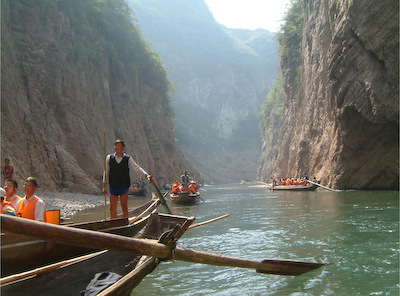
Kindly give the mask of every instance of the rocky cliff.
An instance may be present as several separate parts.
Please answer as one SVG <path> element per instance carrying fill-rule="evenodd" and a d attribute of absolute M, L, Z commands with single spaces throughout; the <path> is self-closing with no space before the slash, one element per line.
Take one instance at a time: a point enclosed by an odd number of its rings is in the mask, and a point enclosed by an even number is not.
<path fill-rule="evenodd" d="M 20 181 L 30 175 L 38 177 L 42 190 L 55 191 L 61 190 L 75 192 L 100 192 L 104 158 L 104 130 L 106 137 L 106 152 L 112 154 L 114 140 L 121 137 L 126 143 L 125 152 L 129 154 L 148 172 L 154 175 L 159 184 L 176 179 L 184 168 L 193 174 L 200 175 L 184 158 L 174 140 L 171 120 L 166 111 L 165 95 L 143 77 L 150 74 L 139 70 L 136 76 L 132 78 L 122 60 L 117 57 L 110 59 L 110 46 L 105 37 L 91 39 L 99 29 L 82 19 L 83 26 L 79 27 L 72 25 L 71 19 L 60 7 L 63 1 L 2 0 L 2 15 L 1 94 L 2 98 L 1 121 L 1 138 L 2 160 L 6 157 L 10 158 L 15 171 L 15 177 Z M 83 42 L 91 42 L 90 51 L 82 52 Z M 84 11 L 78 11 L 80 17 L 84 16 Z M 144 68 L 148 70 L 150 66 L 145 64 Z"/>
<path fill-rule="evenodd" d="M 289 65 L 282 63 L 281 67 L 284 75 L 286 92 L 285 111 L 279 131 L 279 136 L 276 146 L 268 146 L 264 151 L 260 160 L 259 179 L 269 180 L 265 167 L 273 167 L 273 176 L 300 177 L 307 173 L 322 180 L 323 184 L 342 189 L 398 189 L 399 165 L 399 134 L 398 130 L 399 118 L 399 4 L 398 0 L 342 1 L 303 0 L 304 22 L 303 26 L 302 53 L 303 60 L 301 74 L 295 78 Z M 299 84 L 291 83 L 298 78 Z"/>

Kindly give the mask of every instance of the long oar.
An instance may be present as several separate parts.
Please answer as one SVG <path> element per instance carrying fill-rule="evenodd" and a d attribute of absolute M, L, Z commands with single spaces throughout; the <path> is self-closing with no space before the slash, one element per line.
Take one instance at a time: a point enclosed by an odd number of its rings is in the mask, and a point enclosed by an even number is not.
<path fill-rule="evenodd" d="M 172 213 L 168 206 L 166 201 L 164 197 L 159 189 L 155 183 L 154 180 L 150 183 L 153 185 L 153 186 L 159 199 L 160 199 L 161 204 L 164 206 L 168 214 L 171 214 Z"/>
<path fill-rule="evenodd" d="M 195 225 L 192 225 L 188 228 L 189 230 L 194 228 L 208 224 L 225 218 L 229 217 L 229 214 L 225 214 L 225 215 L 214 218 L 209 220 L 194 224 Z"/>
<path fill-rule="evenodd" d="M 138 254 L 143 254 L 160 258 L 168 258 L 171 253 L 171 248 L 154 240 L 123 237 L 123 236 L 55 225 L 22 218 L 14 217 L 2 214 L 1 216 L 1 231 L 21 234 L 55 242 L 92 248 L 101 250 L 106 249 L 123 252 L 128 252 Z M 313 270 L 324 265 L 323 263 L 283 260 L 268 260 L 260 261 L 238 258 L 198 251 L 188 250 L 176 248 L 173 254 L 175 260 L 223 266 L 230 266 L 255 269 L 259 272 L 286 275 L 299 275 L 305 272 Z"/>
<path fill-rule="evenodd" d="M 271 184 L 270 183 L 266 183 L 264 182 L 258 181 L 247 179 L 246 180 L 246 181 L 251 182 L 259 183 L 265 185 L 266 185 L 270 187 L 271 187 Z"/>
<path fill-rule="evenodd" d="M 104 178 L 103 183 L 106 184 L 107 184 L 106 164 L 106 132 L 104 129 Z M 107 205 L 106 207 L 107 201 L 107 195 L 108 194 L 104 193 L 104 219 L 108 218 L 107 217 L 107 212 L 106 214 Z"/>
<path fill-rule="evenodd" d="M 330 189 L 332 188 L 327 187 L 315 182 L 307 180 L 307 182 L 318 186 L 331 191 L 336 192 L 339 190 Z"/>

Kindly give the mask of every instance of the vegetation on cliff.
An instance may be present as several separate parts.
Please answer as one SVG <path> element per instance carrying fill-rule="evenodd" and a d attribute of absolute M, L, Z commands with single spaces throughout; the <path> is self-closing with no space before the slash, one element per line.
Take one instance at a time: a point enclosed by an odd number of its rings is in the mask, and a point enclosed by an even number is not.
<path fill-rule="evenodd" d="M 303 12 L 302 4 L 300 0 L 292 0 L 289 7 L 284 16 L 284 21 L 277 36 L 279 43 L 279 52 L 281 63 L 291 74 L 297 80 L 301 70 L 302 60 L 301 44 L 302 38 Z M 279 71 L 272 89 L 268 94 L 266 100 L 261 107 L 261 111 L 259 114 L 259 125 L 264 138 L 264 140 L 267 135 L 270 136 L 276 127 L 276 123 L 279 122 L 284 113 L 284 108 L 285 94 L 283 84 L 282 72 Z"/>
<path fill-rule="evenodd" d="M 303 9 L 301 0 L 292 0 L 287 11 L 284 16 L 284 21 L 277 35 L 277 37 L 279 44 L 279 52 L 281 63 L 281 65 L 285 65 L 285 68 L 288 68 L 291 73 L 289 74 L 297 78 L 301 71 L 302 59 L 302 40 L 303 18 Z"/>
<path fill-rule="evenodd" d="M 284 103 L 285 95 L 283 87 L 283 81 L 282 74 L 279 70 L 278 76 L 276 77 L 274 85 L 271 91 L 268 93 L 266 101 L 262 104 L 261 109 L 259 116 L 260 123 L 259 124 L 262 134 L 265 141 L 266 135 L 271 135 L 274 131 L 275 123 L 278 122 L 284 113 Z"/>
<path fill-rule="evenodd" d="M 134 13 L 124 0 L 87 0 L 83 1 L 77 0 L 29 0 L 30 4 L 40 6 L 43 15 L 55 4 L 69 18 L 77 41 L 74 53 L 68 56 L 68 60 L 78 61 L 85 65 L 100 67 L 101 60 L 105 53 L 109 60 L 113 77 L 126 78 L 136 89 L 138 82 L 153 86 L 164 100 L 164 108 L 172 118 L 174 113 L 167 93 L 173 88 L 168 78 L 167 70 L 156 51 L 152 50 L 140 31 L 135 25 Z"/>

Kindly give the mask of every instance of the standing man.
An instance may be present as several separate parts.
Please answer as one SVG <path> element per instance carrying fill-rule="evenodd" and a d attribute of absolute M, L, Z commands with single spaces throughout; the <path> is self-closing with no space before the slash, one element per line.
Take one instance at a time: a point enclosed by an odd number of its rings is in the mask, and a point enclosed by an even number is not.
<path fill-rule="evenodd" d="M 40 198 L 35 195 L 35 190 L 36 192 L 38 186 L 38 182 L 36 178 L 32 177 L 28 177 L 25 182 L 23 188 L 24 192 L 26 196 L 20 200 L 17 211 L 19 217 L 40 221 L 45 221 L 45 212 L 46 210 L 44 201 Z"/>
<path fill-rule="evenodd" d="M 9 159 L 7 158 L 5 158 L 5 164 L 3 168 L 2 169 L 2 173 L 4 177 L 5 181 L 7 179 L 11 179 L 13 176 L 13 166 L 9 164 Z"/>
<path fill-rule="evenodd" d="M 190 178 L 187 171 L 185 170 L 183 174 L 180 176 L 182 187 L 182 191 L 187 191 L 189 190 Z"/>
<path fill-rule="evenodd" d="M 125 145 L 122 140 L 115 140 L 114 147 L 115 153 L 111 154 L 106 157 L 106 169 L 103 178 L 103 193 L 107 195 L 107 185 L 109 185 L 110 197 L 110 209 L 111 219 L 117 218 L 117 213 L 118 197 L 120 197 L 120 201 L 123 212 L 123 217 L 128 217 L 128 192 L 129 188 L 134 182 L 132 174 L 129 172 L 133 171 L 137 174 L 142 174 L 151 182 L 153 182 L 152 177 L 145 171 L 128 155 L 123 152 Z"/>
<path fill-rule="evenodd" d="M 16 180 L 14 179 L 6 179 L 4 184 L 4 188 L 6 192 L 6 201 L 8 201 L 12 203 L 15 209 L 18 209 L 18 205 L 20 200 L 21 200 L 21 197 L 16 194 L 18 189 L 18 184 Z"/>

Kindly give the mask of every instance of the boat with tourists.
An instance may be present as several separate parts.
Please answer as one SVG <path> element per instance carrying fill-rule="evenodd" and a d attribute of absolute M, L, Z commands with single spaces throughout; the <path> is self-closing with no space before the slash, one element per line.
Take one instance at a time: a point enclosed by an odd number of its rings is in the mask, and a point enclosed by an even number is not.
<path fill-rule="evenodd" d="M 172 185 L 172 189 L 170 195 L 170 200 L 175 203 L 185 205 L 192 205 L 198 203 L 200 200 L 200 193 L 198 189 L 198 187 L 195 181 L 191 181 L 188 187 L 189 188 L 185 190 L 180 182 L 176 182 Z"/>
<path fill-rule="evenodd" d="M 31 269 L 40 266 L 54 262 L 93 252 L 92 248 L 72 246 L 67 244 L 56 243 L 49 241 L 21 236 L 16 233 L 1 233 L 1 255 L 2 277 L 13 273 Z M 72 227 L 81 229 L 92 230 L 121 235 L 126 236 L 135 236 L 147 223 L 151 213 L 156 211 L 160 201 L 159 199 L 153 199 L 134 209 L 129 212 L 129 218 L 120 217 L 116 219 L 101 220 L 81 223 L 62 225 L 65 227 Z"/>
<path fill-rule="evenodd" d="M 318 185 L 314 184 L 312 184 L 305 178 L 281 178 L 279 181 L 275 180 L 272 181 L 272 185 L 269 188 L 272 190 L 295 191 L 312 191 L 317 189 Z"/>
<path fill-rule="evenodd" d="M 137 181 L 130 187 L 129 191 L 129 195 L 138 196 L 146 196 L 147 194 L 147 190 L 146 183 L 142 180 L 141 182 Z"/>

